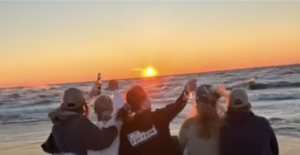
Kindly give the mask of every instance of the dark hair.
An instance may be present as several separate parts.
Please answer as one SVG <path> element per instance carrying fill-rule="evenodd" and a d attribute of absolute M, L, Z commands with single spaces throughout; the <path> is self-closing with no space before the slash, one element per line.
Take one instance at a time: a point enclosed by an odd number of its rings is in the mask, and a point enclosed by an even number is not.
<path fill-rule="evenodd" d="M 140 85 L 136 85 L 134 86 L 128 91 L 126 95 L 126 99 L 127 103 L 131 106 L 131 110 L 132 112 L 136 112 L 141 109 L 141 104 L 147 97 L 148 96 L 146 92 L 143 87 L 139 86 Z"/>

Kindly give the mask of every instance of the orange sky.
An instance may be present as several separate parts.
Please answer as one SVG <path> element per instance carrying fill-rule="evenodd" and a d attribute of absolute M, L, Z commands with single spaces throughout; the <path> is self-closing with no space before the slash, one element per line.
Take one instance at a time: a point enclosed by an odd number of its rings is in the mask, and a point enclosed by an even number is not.
<path fill-rule="evenodd" d="M 150 65 L 157 69 L 160 75 L 210 71 L 216 70 L 300 63 L 300 2 L 209 2 L 201 1 L 199 2 L 0 2 L 0 22 L 0 87 L 24 85 L 58 83 L 86 81 L 95 80 L 98 72 L 102 73 L 104 79 L 117 78 L 140 77 L 141 72 L 131 69 L 138 68 L 145 68 Z"/>

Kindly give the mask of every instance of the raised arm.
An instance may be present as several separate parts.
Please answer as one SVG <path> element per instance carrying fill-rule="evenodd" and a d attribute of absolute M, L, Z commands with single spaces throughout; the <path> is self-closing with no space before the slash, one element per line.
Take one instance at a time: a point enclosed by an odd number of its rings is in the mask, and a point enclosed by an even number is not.
<path fill-rule="evenodd" d="M 125 102 L 124 102 L 121 94 L 119 90 L 117 89 L 113 91 L 113 96 L 114 94 L 113 101 L 115 109 L 115 111 L 117 111 L 121 109 L 125 104 Z"/>
<path fill-rule="evenodd" d="M 108 84 L 109 86 L 109 90 L 112 91 L 114 97 L 113 98 L 114 108 L 115 106 L 114 111 L 114 112 L 118 112 L 124 105 L 124 101 L 123 100 L 122 95 L 119 90 L 119 85 L 117 81 L 115 80 L 109 80 Z"/>
<path fill-rule="evenodd" d="M 167 125 L 184 109 L 188 100 L 189 92 L 194 91 L 194 90 L 196 87 L 196 79 L 190 79 L 186 84 L 182 93 L 181 94 L 174 103 L 170 104 L 163 108 L 159 109 L 155 111 L 155 115 L 156 119 L 163 123 Z"/>
<path fill-rule="evenodd" d="M 113 142 L 117 136 L 118 135 L 118 131 L 116 126 L 111 126 L 107 128 L 100 129 L 91 122 L 85 118 L 86 119 L 84 124 L 85 128 L 85 133 L 83 140 L 86 146 L 85 146 L 87 150 L 98 151 L 108 148 Z"/>
<path fill-rule="evenodd" d="M 90 103 L 91 100 L 95 97 L 99 95 L 100 95 L 100 91 L 97 87 L 93 86 L 91 90 L 86 97 L 86 102 L 89 103 Z"/>
<path fill-rule="evenodd" d="M 184 90 L 181 94 L 179 98 L 173 103 L 166 106 L 164 108 L 158 109 L 154 112 L 155 120 L 157 120 L 162 123 L 167 125 L 183 110 L 186 105 L 187 101 L 188 91 Z"/>

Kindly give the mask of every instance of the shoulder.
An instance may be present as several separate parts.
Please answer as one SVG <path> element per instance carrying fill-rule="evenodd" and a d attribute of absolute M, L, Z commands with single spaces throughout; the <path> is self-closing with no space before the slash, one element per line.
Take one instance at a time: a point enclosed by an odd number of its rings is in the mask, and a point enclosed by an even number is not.
<path fill-rule="evenodd" d="M 196 118 L 189 118 L 185 120 L 184 121 L 182 124 L 181 128 L 183 129 L 187 129 L 192 125 L 196 123 Z"/>
<path fill-rule="evenodd" d="M 270 123 L 268 119 L 262 116 L 254 115 L 255 123 L 260 124 L 260 125 L 268 128 L 272 128 L 271 127 Z"/>
<path fill-rule="evenodd" d="M 90 128 L 94 128 L 94 127 L 98 128 L 92 121 L 85 117 L 82 117 L 80 118 L 76 121 L 74 126 L 77 128 L 82 128 L 82 130 L 87 130 L 87 132 Z"/>
<path fill-rule="evenodd" d="M 254 115 L 254 119 L 259 122 L 262 123 L 269 124 L 269 123 L 268 119 L 262 116 L 256 115 Z"/>

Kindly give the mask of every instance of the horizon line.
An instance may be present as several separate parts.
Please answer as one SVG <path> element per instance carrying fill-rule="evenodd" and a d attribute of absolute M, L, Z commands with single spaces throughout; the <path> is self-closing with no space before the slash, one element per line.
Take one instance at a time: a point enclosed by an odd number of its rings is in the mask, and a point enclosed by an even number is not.
<path fill-rule="evenodd" d="M 263 66 L 255 67 L 235 68 L 237 69 L 218 70 L 216 70 L 201 72 L 192 72 L 173 74 L 160 75 L 153 77 L 137 77 L 119 78 L 112 78 L 115 80 L 129 80 L 140 79 L 155 78 L 159 78 L 169 76 L 189 75 L 198 74 L 212 73 L 217 72 L 224 72 L 238 70 L 256 69 L 267 68 L 279 67 L 290 66 L 295 66 L 300 65 L 300 63 L 292 63 L 292 64 L 274 65 Z M 58 83 L 54 83 L 44 84 L 47 85 L 66 85 L 73 84 L 86 83 L 90 83 L 94 81 L 79 81 L 81 82 L 76 82 Z M 2 87 L 0 85 L 0 89 L 13 89 L 26 87 L 31 86 L 36 86 L 34 85 L 22 85 L 18 86 L 14 86 Z M 106 80 L 101 80 L 104 81 L 108 81 L 112 79 L 108 79 Z"/>

